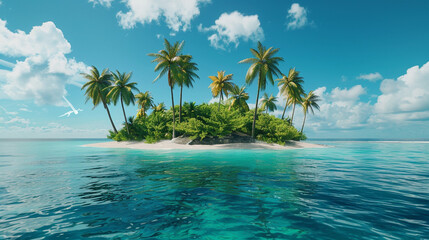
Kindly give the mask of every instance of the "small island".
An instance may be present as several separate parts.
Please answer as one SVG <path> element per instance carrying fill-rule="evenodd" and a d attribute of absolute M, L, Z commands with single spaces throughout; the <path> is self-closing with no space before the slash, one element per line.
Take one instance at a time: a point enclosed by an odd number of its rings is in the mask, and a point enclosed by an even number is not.
<path fill-rule="evenodd" d="M 283 58 L 276 56 L 279 49 L 264 47 L 259 41 L 256 49 L 251 49 L 252 57 L 238 62 L 250 64 L 246 77 L 246 85 L 240 87 L 233 82 L 233 74 L 228 74 L 224 71 L 218 71 L 216 75 L 207 77 L 212 81 L 209 87 L 216 103 L 204 103 L 198 105 L 194 102 L 182 102 L 183 87 L 193 87 L 195 80 L 199 78 L 196 72 L 198 68 L 191 55 L 182 54 L 183 42 L 172 43 L 165 39 L 163 49 L 156 53 L 149 54 L 157 64 L 154 71 L 160 73 L 154 81 L 166 76 L 171 96 L 171 108 L 167 109 L 164 103 L 156 104 L 150 92 L 139 92 L 136 82 L 130 82 L 133 73 L 110 72 L 107 68 L 100 73 L 97 68 L 93 66 L 90 72 L 81 74 L 89 81 L 82 86 L 88 100 L 92 100 L 94 107 L 101 103 L 106 110 L 113 129 L 107 137 L 122 144 L 112 142 L 88 145 L 86 146 L 115 147 L 145 149 L 207 149 L 230 148 L 261 149 L 282 149 L 312 147 L 320 147 L 320 145 L 298 142 L 307 138 L 303 132 L 306 116 L 309 111 L 314 112 L 313 108 L 319 109 L 318 96 L 312 91 L 305 93 L 303 86 L 303 78 L 295 68 L 291 68 L 287 75 L 283 74 L 278 67 Z M 277 110 L 277 97 L 266 93 L 260 98 L 260 92 L 265 90 L 267 85 L 276 83 L 286 102 L 281 119 L 269 113 Z M 112 119 L 109 109 L 111 102 L 114 106 L 120 102 L 123 111 L 124 127 L 118 131 Z M 247 103 L 249 96 L 245 89 L 255 81 L 258 86 L 255 106 L 252 110 Z M 304 114 L 304 118 L 300 131 L 294 127 L 293 122 L 296 106 L 301 106 Z M 137 103 L 139 108 L 136 115 L 127 118 L 124 106 Z M 180 98 L 178 106 L 174 104 L 174 87 L 180 88 Z M 291 116 L 285 116 L 286 110 L 288 106 L 292 107 Z"/>

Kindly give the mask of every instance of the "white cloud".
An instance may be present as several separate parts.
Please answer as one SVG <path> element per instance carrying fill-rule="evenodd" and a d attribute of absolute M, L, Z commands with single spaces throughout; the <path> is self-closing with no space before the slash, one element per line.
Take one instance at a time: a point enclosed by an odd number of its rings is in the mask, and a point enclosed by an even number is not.
<path fill-rule="evenodd" d="M 208 39 L 213 47 L 221 49 L 226 49 L 231 43 L 238 47 L 240 40 L 249 41 L 247 40 L 258 41 L 262 41 L 264 38 L 264 34 L 259 20 L 258 15 L 253 15 L 245 16 L 239 12 L 235 11 L 231 13 L 224 13 L 215 21 L 215 25 L 210 26 L 212 27 L 203 28 L 201 24 L 197 29 L 201 32 L 209 32 L 214 31 L 215 33 L 211 35 Z"/>
<path fill-rule="evenodd" d="M 315 93 L 321 97 L 320 106 L 320 112 L 310 117 L 307 126 L 315 131 L 320 130 L 338 129 L 343 130 L 350 130 L 363 128 L 375 130 L 380 129 L 389 129 L 393 132 L 399 127 L 415 125 L 416 121 L 424 122 L 429 120 L 429 61 L 421 67 L 415 66 L 408 69 L 407 73 L 397 78 L 396 80 L 390 79 L 383 80 L 380 85 L 381 94 L 377 97 L 377 101 L 374 105 L 369 102 L 364 102 L 359 99 L 366 94 L 365 90 L 360 84 L 348 89 L 336 88 L 329 92 L 325 87 L 318 88 Z"/>
<path fill-rule="evenodd" d="M 19 108 L 20 111 L 27 112 L 33 112 L 27 108 Z"/>
<path fill-rule="evenodd" d="M 316 130 L 339 129 L 356 129 L 366 127 L 372 112 L 372 106 L 368 103 L 360 102 L 359 100 L 362 95 L 366 94 L 365 89 L 360 85 L 356 85 L 349 89 L 344 89 L 336 88 L 329 92 L 326 91 L 326 87 L 317 88 L 314 92 L 322 99 L 319 103 L 320 111 L 315 112 L 314 116 L 309 117 L 309 121 L 308 126 Z"/>
<path fill-rule="evenodd" d="M 301 6 L 297 3 L 293 3 L 288 11 L 288 15 L 287 18 L 291 20 L 287 23 L 287 28 L 292 30 L 301 28 L 308 24 L 307 11 L 304 7 Z"/>
<path fill-rule="evenodd" d="M 0 59 L 0 65 L 4 66 L 5 67 L 12 68 L 16 65 L 15 64 L 4 60 Z"/>
<path fill-rule="evenodd" d="M 381 74 L 378 72 L 374 72 L 376 73 L 362 74 L 361 75 L 357 77 L 357 79 L 361 79 L 370 81 L 374 81 L 381 80 L 383 78 Z"/>
<path fill-rule="evenodd" d="M 32 126 L 35 124 L 19 124 L 4 126 L 0 126 L 0 131 L 2 135 L 15 138 L 79 138 L 100 138 L 105 137 L 108 133 L 108 129 L 102 129 L 92 128 L 84 129 L 72 127 L 53 122 L 47 123 L 40 126 Z"/>
<path fill-rule="evenodd" d="M 10 115 L 16 115 L 19 113 L 15 112 L 11 112 L 7 111 L 7 109 L 0 105 L 0 109 L 2 109 L 3 110 L 5 114 Z"/>
<path fill-rule="evenodd" d="M 22 31 L 12 32 L 6 26 L 6 21 L 0 20 L 0 54 L 6 55 L 12 57 L 26 57 L 21 61 L 17 61 L 12 70 L 2 72 L 0 80 L 4 82 L 1 87 L 1 91 L 9 98 L 15 100 L 33 99 L 36 104 L 48 104 L 60 106 L 65 105 L 61 97 L 66 94 L 65 85 L 70 84 L 79 85 L 81 80 L 78 73 L 87 71 L 87 66 L 83 63 L 66 57 L 65 55 L 71 53 L 71 45 L 65 38 L 61 30 L 57 28 L 53 22 L 46 22 L 39 26 L 35 26 L 28 34 Z"/>
<path fill-rule="evenodd" d="M 341 89 L 337 87 L 335 89 L 334 88 L 330 94 L 330 98 L 334 101 L 338 103 L 351 102 L 355 102 L 359 100 L 360 96 L 366 93 L 366 90 L 360 85 L 356 85 L 349 89 L 345 88 L 346 89 Z"/>
<path fill-rule="evenodd" d="M 30 120 L 19 117 L 15 117 L 5 122 L 7 124 L 22 124 L 26 125 L 30 124 Z"/>
<path fill-rule="evenodd" d="M 106 7 L 111 7 L 111 3 L 115 0 L 89 0 L 89 2 L 95 4 L 93 5 L 99 4 Z"/>
<path fill-rule="evenodd" d="M 213 97 L 209 100 L 208 104 L 217 103 L 219 102 L 219 97 Z"/>
<path fill-rule="evenodd" d="M 412 120 L 427 119 L 429 114 L 429 61 L 420 68 L 417 66 L 412 67 L 407 70 L 407 73 L 401 76 L 397 80 L 389 79 L 382 80 L 380 87 L 382 94 L 378 97 L 375 105 L 375 109 L 378 114 L 385 114 L 392 118 L 406 120 Z"/>
<path fill-rule="evenodd" d="M 191 20 L 200 14 L 199 6 L 203 3 L 211 2 L 208 0 L 144 0 L 146 1 L 138 0 L 122 0 L 130 10 L 124 13 L 123 11 L 118 12 L 117 17 L 121 26 L 125 29 L 130 29 L 135 27 L 137 23 L 146 24 L 154 21 L 158 22 L 162 18 L 170 29 L 174 31 L 187 31 L 190 27 Z"/>

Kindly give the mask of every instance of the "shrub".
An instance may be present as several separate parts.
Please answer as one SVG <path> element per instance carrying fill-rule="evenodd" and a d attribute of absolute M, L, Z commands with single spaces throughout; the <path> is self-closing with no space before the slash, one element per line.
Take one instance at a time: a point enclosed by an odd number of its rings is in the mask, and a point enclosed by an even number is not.
<path fill-rule="evenodd" d="M 178 124 L 178 106 L 175 107 L 176 113 L 176 129 L 177 135 L 184 135 L 194 139 L 203 139 L 209 136 L 222 138 L 229 135 L 234 132 L 242 132 L 247 134 L 251 133 L 253 118 L 253 110 L 246 111 L 242 111 L 234 109 L 229 110 L 228 106 L 222 105 L 218 111 L 218 104 L 207 104 L 195 105 L 195 103 L 184 103 L 182 110 L 182 122 Z M 135 119 L 130 119 L 130 135 L 124 127 L 116 134 L 110 131 L 108 138 L 118 141 L 131 140 L 141 140 L 145 139 L 147 143 L 153 143 L 163 139 L 171 139 L 172 129 L 172 108 L 164 112 L 153 112 L 146 117 L 139 117 Z M 279 119 L 274 116 L 259 112 L 255 127 L 257 139 L 268 142 L 283 144 L 288 140 L 295 140 L 306 139 L 305 135 L 299 133 L 288 121 Z"/>

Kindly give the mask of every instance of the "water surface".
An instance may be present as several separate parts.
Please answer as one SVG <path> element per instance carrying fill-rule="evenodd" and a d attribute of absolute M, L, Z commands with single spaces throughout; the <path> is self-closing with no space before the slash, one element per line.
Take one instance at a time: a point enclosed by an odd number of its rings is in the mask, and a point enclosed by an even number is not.
<path fill-rule="evenodd" d="M 118 149 L 85 148 L 80 145 L 94 142 L 87 140 L 68 140 L 22 141 L 0 140 L 0 239 L 83 239 L 269 239 L 426 239 L 429 234 L 429 142 L 321 142 L 335 147 L 322 149 L 303 149 L 283 151 L 261 150 L 165 151 L 149 151 Z"/>

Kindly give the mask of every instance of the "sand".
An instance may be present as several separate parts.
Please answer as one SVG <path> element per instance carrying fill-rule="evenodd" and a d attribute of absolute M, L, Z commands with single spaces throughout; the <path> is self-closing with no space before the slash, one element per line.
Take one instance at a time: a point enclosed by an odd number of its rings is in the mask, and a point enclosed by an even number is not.
<path fill-rule="evenodd" d="M 281 150 L 295 149 L 310 148 L 324 148 L 328 146 L 316 144 L 304 142 L 294 141 L 288 141 L 284 146 L 276 144 L 271 144 L 259 141 L 255 143 L 234 143 L 226 144 L 204 145 L 195 145 L 179 144 L 174 142 L 174 140 L 164 140 L 157 143 L 151 144 L 140 142 L 125 141 L 121 142 L 114 142 L 116 141 L 97 143 L 84 145 L 84 147 L 112 148 L 126 148 L 130 149 L 151 150 L 174 150 L 178 149 L 187 150 L 201 150 L 224 149 L 258 149 Z"/>

